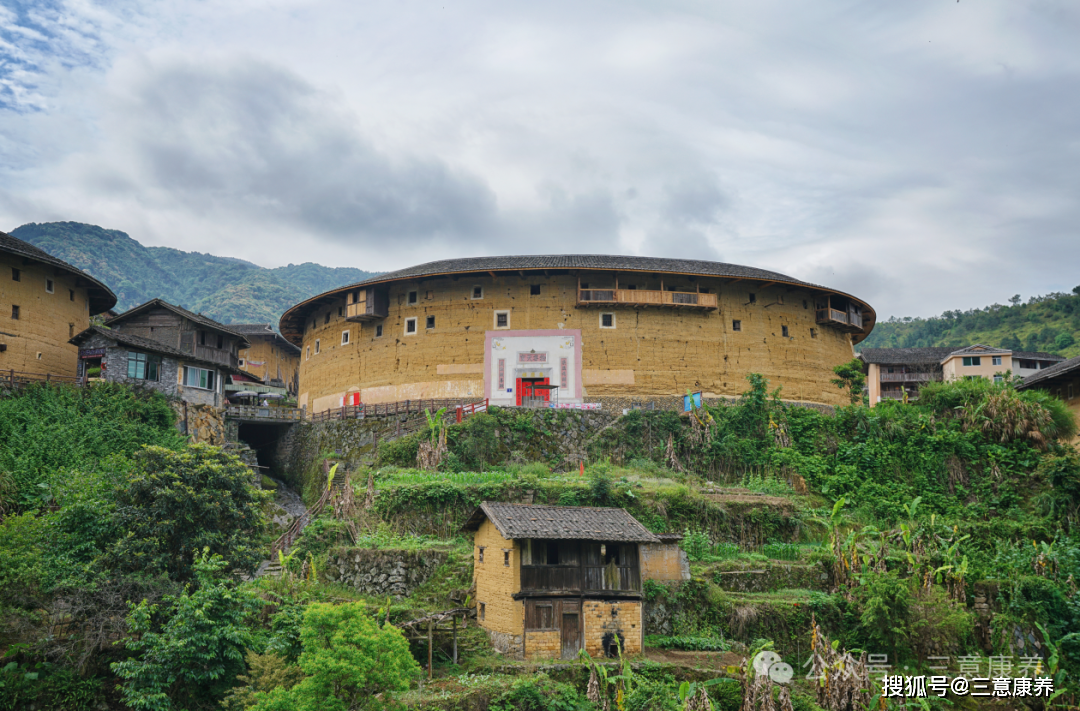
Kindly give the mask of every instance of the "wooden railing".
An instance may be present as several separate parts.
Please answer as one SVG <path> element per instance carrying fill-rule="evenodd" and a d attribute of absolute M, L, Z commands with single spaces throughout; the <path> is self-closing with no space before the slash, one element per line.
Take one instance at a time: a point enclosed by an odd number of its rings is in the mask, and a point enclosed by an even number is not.
<path fill-rule="evenodd" d="M 78 385 L 82 385 L 83 381 L 78 377 L 59 375 L 47 373 L 32 373 L 12 370 L 0 371 L 0 383 L 14 387 L 40 382 L 59 383 Z"/>
<path fill-rule="evenodd" d="M 420 399 L 386 403 L 351 405 L 330 409 L 310 415 L 310 421 L 315 422 L 349 419 L 364 419 L 370 417 L 386 417 L 400 415 L 421 414 L 428 410 L 433 414 L 445 407 L 449 414 L 452 410 L 456 414 L 457 408 L 462 408 L 462 418 L 487 409 L 488 400 L 474 402 L 457 399 Z"/>
<path fill-rule="evenodd" d="M 591 592 L 614 591 L 639 592 L 641 588 L 640 573 L 636 566 L 617 566 L 619 579 L 615 585 L 608 585 L 604 566 L 532 566 L 522 565 L 521 570 L 521 592 L 555 591 L 564 592 Z"/>
<path fill-rule="evenodd" d="M 234 368 L 238 368 L 238 356 L 230 351 L 196 345 L 192 354 L 196 358 L 211 362 L 229 366 Z"/>
<path fill-rule="evenodd" d="M 851 313 L 831 308 L 818 308 L 816 311 L 816 323 L 840 327 L 843 330 L 862 330 L 863 324 L 863 320 L 861 314 L 855 313 Z"/>
<path fill-rule="evenodd" d="M 297 408 L 245 405 L 229 405 L 226 409 L 226 417 L 241 419 L 273 420 L 288 421 L 299 421 L 303 419 L 303 411 Z"/>
<path fill-rule="evenodd" d="M 942 373 L 881 373 L 881 382 L 925 382 L 933 380 L 942 380 Z"/>
<path fill-rule="evenodd" d="M 716 309 L 718 302 L 717 295 L 693 292 L 617 289 L 579 289 L 578 294 L 578 305 L 650 306 L 674 308 L 686 307 L 704 309 Z"/>

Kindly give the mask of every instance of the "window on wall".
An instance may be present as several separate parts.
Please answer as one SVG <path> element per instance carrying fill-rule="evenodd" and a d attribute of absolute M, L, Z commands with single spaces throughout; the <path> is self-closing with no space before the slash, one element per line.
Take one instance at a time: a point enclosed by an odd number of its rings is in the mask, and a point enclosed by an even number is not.
<path fill-rule="evenodd" d="M 478 550 L 478 562 L 483 563 L 484 561 L 484 557 L 485 547 L 479 547 Z"/>
<path fill-rule="evenodd" d="M 417 331 L 417 320 L 414 316 L 414 318 L 409 318 L 405 320 L 405 335 L 414 335 Z"/>
<path fill-rule="evenodd" d="M 962 366 L 981 366 L 981 357 L 962 357 Z"/>
<path fill-rule="evenodd" d="M 152 381 L 157 381 L 159 378 L 160 364 L 160 357 L 144 353 L 128 352 L 127 377 L 133 379 Z"/>
<path fill-rule="evenodd" d="M 732 330 L 735 331 L 741 331 L 741 320 L 733 320 L 732 323 Z"/>
<path fill-rule="evenodd" d="M 480 601 L 479 606 L 479 620 L 485 620 L 486 614 L 486 603 Z"/>
<path fill-rule="evenodd" d="M 785 337 L 789 337 L 789 330 L 788 326 L 784 325 L 782 325 L 782 336 Z"/>
<path fill-rule="evenodd" d="M 206 346 L 206 333 L 203 331 L 198 331 L 198 341 L 200 346 Z"/>
<path fill-rule="evenodd" d="M 427 290 L 425 295 L 425 299 L 428 300 L 433 300 L 434 298 L 434 291 L 432 290 Z"/>
<path fill-rule="evenodd" d="M 238 362 L 238 367 L 242 368 L 245 367 L 245 359 L 239 359 Z"/>
<path fill-rule="evenodd" d="M 756 303 L 756 294 L 754 293 L 749 293 L 749 303 Z"/>
<path fill-rule="evenodd" d="M 329 324 L 331 316 L 330 312 L 326 312 L 324 320 L 324 325 Z"/>
<path fill-rule="evenodd" d="M 407 297 L 407 304 L 413 305 L 418 303 L 418 292 L 414 290 L 415 291 L 409 291 Z"/>
<path fill-rule="evenodd" d="M 75 300 L 75 291 L 69 289 L 69 301 L 74 302 Z"/>
<path fill-rule="evenodd" d="M 12 281 L 21 281 L 21 270 L 13 267 L 11 271 L 12 271 Z"/>
<path fill-rule="evenodd" d="M 532 284 L 534 285 L 530 285 L 530 295 L 532 296 L 541 295 L 541 285 L 537 284 Z"/>
<path fill-rule="evenodd" d="M 69 339 L 73 338 L 75 334 L 74 331 L 74 325 L 73 323 L 69 323 L 69 332 L 68 337 Z"/>
<path fill-rule="evenodd" d="M 435 329 L 435 316 L 426 316 L 426 329 Z"/>
<path fill-rule="evenodd" d="M 224 347 L 224 337 L 221 333 L 217 337 L 217 348 L 219 349 L 223 349 Z"/>
<path fill-rule="evenodd" d="M 348 345 L 350 341 L 350 330 L 346 330 L 341 333 L 341 345 Z"/>
<path fill-rule="evenodd" d="M 1002 365 L 1002 356 L 992 356 L 992 365 L 998 366 Z"/>
<path fill-rule="evenodd" d="M 311 347 L 307 345 L 305 355 L 306 359 L 310 359 L 311 353 Z"/>
<path fill-rule="evenodd" d="M 600 316 L 600 328 L 615 328 L 615 313 L 601 313 Z"/>
<path fill-rule="evenodd" d="M 808 309 L 808 301 L 804 299 L 802 302 L 803 306 L 804 309 Z"/>
<path fill-rule="evenodd" d="M 318 355 L 321 351 L 321 339 L 316 339 L 314 346 L 314 353 Z"/>
<path fill-rule="evenodd" d="M 1003 376 L 999 374 L 995 374 L 993 378 L 994 382 L 997 383 L 1001 383 L 1003 380 Z"/>
<path fill-rule="evenodd" d="M 381 337 L 383 334 L 383 325 L 381 324 L 377 324 L 375 328 L 375 337 Z"/>
<path fill-rule="evenodd" d="M 475 300 L 483 298 L 483 287 L 479 285 L 474 285 L 472 289 L 472 294 L 471 298 Z"/>
<path fill-rule="evenodd" d="M 494 311 L 494 327 L 497 329 L 504 329 L 509 328 L 510 311 Z"/>
<path fill-rule="evenodd" d="M 20 316 L 20 307 L 17 305 L 12 305 L 11 316 L 12 320 L 19 320 Z"/>
<path fill-rule="evenodd" d="M 505 550 L 503 551 L 504 557 L 504 566 L 509 566 L 510 564 L 510 552 L 509 550 Z"/>
<path fill-rule="evenodd" d="M 816 338 L 817 336 L 817 329 L 812 327 L 810 329 L 810 334 L 811 338 Z"/>
<path fill-rule="evenodd" d="M 54 293 L 55 289 L 54 281 L 51 279 L 46 279 L 46 289 L 47 293 Z"/>
<path fill-rule="evenodd" d="M 215 371 L 200 368 L 185 366 L 184 369 L 183 383 L 185 386 L 208 390 L 215 390 Z"/>

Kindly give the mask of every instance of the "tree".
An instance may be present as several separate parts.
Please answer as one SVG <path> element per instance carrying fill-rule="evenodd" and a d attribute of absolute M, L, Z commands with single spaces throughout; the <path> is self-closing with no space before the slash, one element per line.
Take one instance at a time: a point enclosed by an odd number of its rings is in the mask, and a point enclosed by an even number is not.
<path fill-rule="evenodd" d="M 255 694 L 258 701 L 251 711 L 350 711 L 367 708 L 382 708 L 382 703 L 375 696 L 408 689 L 410 680 L 421 670 L 409 651 L 408 643 L 399 629 L 388 625 L 381 627 L 367 613 L 362 603 L 349 603 L 336 606 L 325 603 L 313 603 L 307 607 L 301 632 L 302 652 L 298 663 L 307 677 L 291 689 L 278 688 L 269 693 Z"/>
<path fill-rule="evenodd" d="M 1018 293 L 1008 300 L 1013 306 L 1018 306 L 1021 302 L 1021 297 Z"/>
<path fill-rule="evenodd" d="M 165 596 L 163 606 L 150 606 L 146 600 L 132 607 L 129 622 L 131 633 L 126 642 L 127 649 L 139 653 L 135 658 L 112 664 L 113 671 L 124 680 L 121 689 L 125 703 L 136 711 L 170 711 L 175 708 L 183 709 L 214 708 L 226 690 L 233 685 L 238 674 L 244 672 L 244 651 L 254 644 L 253 627 L 248 621 L 261 609 L 264 602 L 255 594 L 220 579 L 230 563 L 204 549 L 193 567 L 197 584 L 194 589 L 189 585 L 179 596 Z M 155 617 L 161 615 L 165 620 L 163 624 L 155 624 Z"/>
<path fill-rule="evenodd" d="M 178 452 L 158 447 L 145 447 L 135 455 L 136 465 L 118 495 L 118 504 L 114 515 L 120 530 L 128 532 L 117 543 L 110 555 L 110 563 L 124 570 L 168 573 L 174 579 L 185 580 L 191 578 L 193 558 L 204 548 L 227 559 L 241 570 L 253 570 L 262 556 L 252 543 L 266 522 L 260 506 L 272 494 L 253 488 L 251 470 L 235 456 L 209 445 L 197 444 Z"/>
<path fill-rule="evenodd" d="M 1072 334 L 1066 331 L 1062 331 L 1056 336 L 1054 342 L 1054 347 L 1059 351 L 1068 348 L 1074 344 L 1075 340 Z"/>
<path fill-rule="evenodd" d="M 852 404 L 858 404 L 862 399 L 862 392 L 867 378 L 862 371 L 863 362 L 856 358 L 848 362 L 834 367 L 833 372 L 838 376 L 830 381 L 842 390 L 848 390 L 849 397 Z"/>

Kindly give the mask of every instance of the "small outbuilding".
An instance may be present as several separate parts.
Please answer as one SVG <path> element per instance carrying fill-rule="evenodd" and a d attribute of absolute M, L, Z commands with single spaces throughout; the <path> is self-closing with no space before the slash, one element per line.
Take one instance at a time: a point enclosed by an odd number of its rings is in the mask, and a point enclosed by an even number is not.
<path fill-rule="evenodd" d="M 664 543 L 622 508 L 565 507 L 483 502 L 467 521 L 463 529 L 474 533 L 474 572 L 478 621 L 488 633 L 496 650 L 514 657 L 573 659 L 582 648 L 592 656 L 614 656 L 619 648 L 627 655 L 643 651 L 642 546 Z"/>

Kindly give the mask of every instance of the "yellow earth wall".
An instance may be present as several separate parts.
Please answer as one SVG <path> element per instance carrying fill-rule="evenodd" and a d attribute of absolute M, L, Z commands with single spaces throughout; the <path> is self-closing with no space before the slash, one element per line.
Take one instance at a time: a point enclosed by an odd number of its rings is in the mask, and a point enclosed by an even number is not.
<path fill-rule="evenodd" d="M 239 350 L 239 358 L 244 360 L 244 364 L 241 368 L 266 380 L 280 378 L 286 383 L 287 388 L 291 391 L 299 368 L 300 357 L 291 350 L 287 350 L 272 338 L 263 337 L 255 335 L 247 335 L 248 339 L 252 344 L 251 348 Z M 252 361 L 260 364 L 255 365 Z"/>
<path fill-rule="evenodd" d="M 623 634 L 625 645 L 624 654 L 641 654 L 643 642 L 642 631 L 643 623 L 641 601 L 606 601 L 584 600 L 582 608 L 584 620 L 584 647 L 591 657 L 603 657 L 603 637 L 607 632 Z M 613 608 L 617 614 L 612 615 Z"/>
<path fill-rule="evenodd" d="M 554 630 L 530 630 L 525 632 L 526 641 L 525 645 L 526 655 L 529 660 L 552 659 L 558 659 L 561 655 L 561 634 L 559 629 Z"/>
<path fill-rule="evenodd" d="M 485 519 L 474 536 L 474 574 L 476 586 L 476 600 L 478 607 L 483 602 L 485 612 L 483 620 L 479 620 L 479 624 L 490 631 L 519 636 L 524 632 L 524 603 L 513 599 L 513 595 L 520 590 L 520 559 L 513 541 L 504 539 L 493 524 Z M 504 564 L 504 551 L 510 551 L 509 565 Z M 485 550 L 484 561 L 480 561 L 479 551 L 482 546 Z"/>
<path fill-rule="evenodd" d="M 300 369 L 301 392 L 298 403 L 314 412 L 340 406 L 347 393 L 359 392 L 365 404 L 425 398 L 484 398 L 483 368 L 486 331 L 495 331 L 495 311 L 509 311 L 509 330 L 581 330 L 583 396 L 678 395 L 701 390 L 707 396 L 736 396 L 747 390 L 746 375 L 754 371 L 768 377 L 771 387 L 782 386 L 783 399 L 843 405 L 845 395 L 831 383 L 833 367 L 854 357 L 850 335 L 815 322 L 814 293 L 796 287 L 722 284 L 720 279 L 699 278 L 696 283 L 665 276 L 665 288 L 694 291 L 696 285 L 720 296 L 715 311 L 578 307 L 576 276 L 527 277 L 441 278 L 389 284 L 389 307 L 386 319 L 360 324 L 345 321 L 345 296 L 308 314 L 304 330 Z M 660 278 L 620 275 L 620 287 L 632 283 L 639 289 L 659 289 Z M 592 289 L 615 286 L 611 275 L 581 275 Z M 615 313 L 615 328 L 600 328 L 601 313 Z M 407 318 L 417 318 L 416 334 L 404 333 Z M 483 287 L 483 299 L 471 299 L 473 286 Z M 417 304 L 407 304 L 407 292 L 418 291 Z M 349 329 L 349 345 L 341 345 L 341 332 Z M 426 329 L 426 317 L 435 316 L 435 328 Z M 540 295 L 530 295 L 530 285 L 540 285 Z M 733 331 L 733 320 L 741 321 L 741 331 Z M 782 326 L 788 326 L 789 338 L 782 337 Z M 374 335 L 381 324 L 382 336 Z"/>
<path fill-rule="evenodd" d="M 76 276 L 66 273 L 58 273 L 54 267 L 37 264 L 24 265 L 22 258 L 0 253 L 0 343 L 7 347 L 0 355 L 0 371 L 11 370 L 42 374 L 46 373 L 72 377 L 77 375 L 78 348 L 67 341 L 89 326 L 89 305 L 86 289 L 76 286 Z M 20 281 L 13 281 L 12 268 L 20 269 Z M 46 291 L 46 279 L 53 280 L 53 294 Z M 13 305 L 19 306 L 19 319 L 12 319 Z"/>
<path fill-rule="evenodd" d="M 667 581 L 689 580 L 691 576 L 688 559 L 684 551 L 676 544 L 651 544 L 647 543 L 640 546 L 642 576 L 642 580 Z"/>

